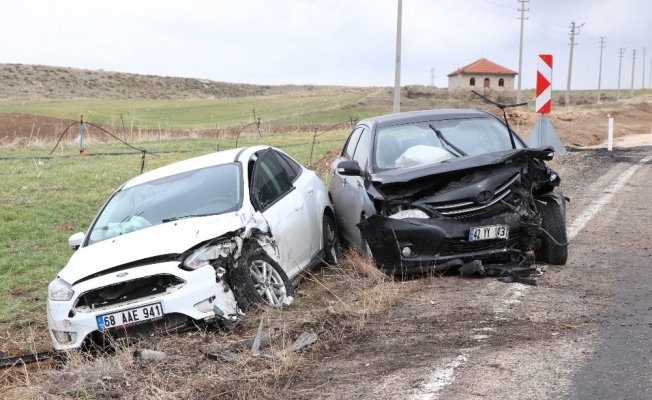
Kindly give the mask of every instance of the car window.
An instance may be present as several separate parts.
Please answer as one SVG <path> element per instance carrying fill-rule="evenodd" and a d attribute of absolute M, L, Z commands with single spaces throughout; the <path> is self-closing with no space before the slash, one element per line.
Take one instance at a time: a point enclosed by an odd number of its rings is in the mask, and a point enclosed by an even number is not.
<path fill-rule="evenodd" d="M 357 161 L 363 171 L 366 170 L 369 165 L 368 161 L 370 157 L 371 143 L 371 131 L 365 127 L 362 131 L 360 138 L 354 152 L 353 156 L 353 160 Z"/>
<path fill-rule="evenodd" d="M 231 163 L 211 167 L 188 171 L 143 183 L 117 192 L 113 195 L 102 210 L 92 227 L 88 245 L 116 236 L 121 235 L 177 219 L 219 214 L 235 211 L 240 207 L 242 198 L 242 172 L 240 163 Z"/>
<path fill-rule="evenodd" d="M 458 148 L 468 156 L 472 156 L 511 149 L 511 142 L 506 126 L 494 117 L 452 119 L 440 121 L 427 121 L 379 128 L 375 145 L 375 165 L 380 169 L 401 168 L 436 163 L 463 156 L 456 151 L 449 143 Z M 522 142 L 516 138 L 515 143 L 517 148 L 524 148 Z M 430 124 L 438 131 L 439 135 L 432 129 Z"/>
<path fill-rule="evenodd" d="M 279 162 L 282 167 L 286 172 L 292 183 L 294 183 L 299 176 L 302 172 L 301 166 L 288 156 L 285 153 L 277 152 Z"/>
<path fill-rule="evenodd" d="M 352 133 L 346 143 L 342 153 L 342 157 L 346 158 L 348 160 L 352 160 L 354 152 L 360 137 L 362 131 L 362 127 L 357 127 Z"/>
<path fill-rule="evenodd" d="M 293 189 L 291 181 L 285 169 L 280 165 L 275 152 L 269 150 L 262 153 L 256 162 L 254 169 L 252 195 L 253 197 L 252 202 L 262 211 L 266 209 L 277 201 Z"/>

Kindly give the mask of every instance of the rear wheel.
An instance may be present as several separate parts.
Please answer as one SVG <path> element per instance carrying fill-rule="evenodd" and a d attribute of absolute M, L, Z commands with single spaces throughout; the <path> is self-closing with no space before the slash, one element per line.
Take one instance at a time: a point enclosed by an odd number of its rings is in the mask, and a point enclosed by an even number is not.
<path fill-rule="evenodd" d="M 568 242 L 565 221 L 565 217 L 562 207 L 553 199 L 546 198 L 541 200 L 546 204 L 540 204 L 541 220 L 541 226 L 543 231 L 541 237 L 541 246 L 536 252 L 537 260 L 546 263 L 556 265 L 562 265 L 567 262 L 568 254 Z"/>
<path fill-rule="evenodd" d="M 330 216 L 324 214 L 323 219 L 323 223 L 322 227 L 323 233 L 323 246 L 324 260 L 329 264 L 337 264 L 337 259 L 338 245 L 339 247 L 337 232 L 335 224 Z"/>
<path fill-rule="evenodd" d="M 252 303 L 262 304 L 274 307 L 281 307 L 284 305 L 289 305 L 294 297 L 294 292 L 292 284 L 287 275 L 276 261 L 272 260 L 262 249 L 258 249 L 242 257 L 231 277 L 234 293 L 239 304 L 242 309 L 248 309 Z"/>

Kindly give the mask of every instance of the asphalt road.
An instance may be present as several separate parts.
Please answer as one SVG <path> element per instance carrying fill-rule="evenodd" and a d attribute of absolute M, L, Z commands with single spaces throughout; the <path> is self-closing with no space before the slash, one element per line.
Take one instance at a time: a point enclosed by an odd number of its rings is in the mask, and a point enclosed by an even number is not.
<path fill-rule="evenodd" d="M 362 334 L 344 335 L 337 357 L 318 356 L 291 383 L 290 398 L 417 399 L 652 399 L 652 169 L 652 162 L 640 163 L 652 150 L 647 146 L 595 155 L 595 163 L 565 187 L 571 198 L 567 216 L 570 238 L 569 260 L 565 266 L 548 266 L 537 287 L 502 283 L 492 278 L 481 279 L 446 276 L 402 283 L 411 286 L 410 292 L 385 315 L 368 321 Z"/>
<path fill-rule="evenodd" d="M 611 303 L 595 321 L 599 328 L 599 338 L 591 358 L 575 375 L 573 382 L 577 399 L 652 399 L 652 165 L 648 164 L 637 171 L 628 185 L 615 196 L 612 203 L 607 206 L 610 210 L 594 218 L 576 238 L 572 245 L 588 253 L 597 246 L 600 250 L 591 261 L 612 269 L 613 280 L 607 289 L 610 294 Z"/>

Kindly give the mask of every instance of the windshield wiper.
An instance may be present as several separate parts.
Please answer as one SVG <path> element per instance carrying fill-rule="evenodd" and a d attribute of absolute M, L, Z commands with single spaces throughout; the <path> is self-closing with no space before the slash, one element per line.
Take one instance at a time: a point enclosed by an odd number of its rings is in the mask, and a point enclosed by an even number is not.
<path fill-rule="evenodd" d="M 161 223 L 165 223 L 178 220 L 190 218 L 201 217 L 209 216 L 213 215 L 217 215 L 219 213 L 209 213 L 205 214 L 192 214 L 188 215 L 178 216 L 162 219 Z"/>
<path fill-rule="evenodd" d="M 520 106 L 527 105 L 527 101 L 519 104 L 506 105 L 497 103 L 480 94 L 473 89 L 472 92 L 486 101 L 496 106 L 502 110 L 505 124 L 507 128 L 511 143 L 512 149 L 516 149 L 515 139 L 514 138 L 514 134 L 510 128 L 505 109 L 507 108 Z"/>
<path fill-rule="evenodd" d="M 431 124 L 429 124 L 429 126 L 436 134 L 439 139 L 442 143 L 442 144 L 445 143 L 459 154 L 459 155 L 452 154 L 457 157 L 462 156 L 467 156 L 467 153 L 464 152 L 450 142 L 444 137 L 442 133 Z"/>

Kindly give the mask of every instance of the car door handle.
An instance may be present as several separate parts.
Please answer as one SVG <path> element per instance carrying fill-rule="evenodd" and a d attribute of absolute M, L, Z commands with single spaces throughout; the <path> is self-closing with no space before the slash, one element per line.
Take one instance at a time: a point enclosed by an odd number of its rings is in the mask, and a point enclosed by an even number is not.
<path fill-rule="evenodd" d="M 304 205 L 304 203 L 302 202 L 297 202 L 295 206 L 295 210 L 298 211 L 302 210 L 302 209 Z"/>
<path fill-rule="evenodd" d="M 312 194 L 314 190 L 315 189 L 311 186 L 310 185 L 307 189 L 307 192 L 310 194 Z"/>
<path fill-rule="evenodd" d="M 343 186 L 345 186 L 347 182 L 347 179 L 345 178 L 343 178 L 342 181 Z"/>

